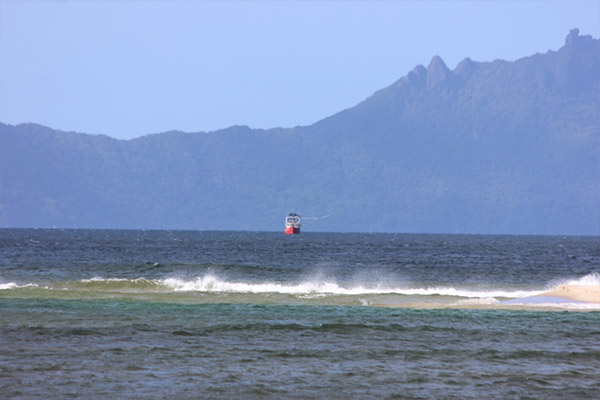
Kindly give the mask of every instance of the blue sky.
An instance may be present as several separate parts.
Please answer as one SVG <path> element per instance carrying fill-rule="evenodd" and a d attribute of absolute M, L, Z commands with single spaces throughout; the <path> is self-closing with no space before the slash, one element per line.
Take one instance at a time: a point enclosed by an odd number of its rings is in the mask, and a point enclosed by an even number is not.
<path fill-rule="evenodd" d="M 24 1 L 0 0 L 0 122 L 12 124 L 33 122 L 64 130 L 108 135 L 122 140 L 175 129 L 189 132 L 212 131 L 238 124 L 258 128 L 288 127 L 308 125 L 358 103 L 376 91 L 393 83 L 419 64 L 427 65 L 434 55 L 440 55 L 451 70 L 466 56 L 476 61 L 511 60 L 560 48 L 570 29 L 577 27 L 584 34 L 600 38 L 600 1 L 352 1 L 231 1 Z"/>

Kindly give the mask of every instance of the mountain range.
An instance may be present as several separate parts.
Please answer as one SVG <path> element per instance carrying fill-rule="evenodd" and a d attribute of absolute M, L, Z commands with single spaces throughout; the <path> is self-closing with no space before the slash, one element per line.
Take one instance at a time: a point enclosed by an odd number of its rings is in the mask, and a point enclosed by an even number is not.
<path fill-rule="evenodd" d="M 213 132 L 188 133 L 173 131 L 120 141 L 107 136 L 61 131 L 31 123 L 14 126 L 0 123 L 0 227 L 33 227 L 281 231 L 285 215 L 293 211 L 305 216 L 331 215 L 326 219 L 305 226 L 304 231 L 600 235 L 600 41 L 573 29 L 560 49 L 511 61 L 476 62 L 467 57 L 451 71 L 440 57 L 434 56 L 428 66 L 419 65 L 402 78 L 356 105 L 309 126 L 261 130 L 239 125 Z"/>

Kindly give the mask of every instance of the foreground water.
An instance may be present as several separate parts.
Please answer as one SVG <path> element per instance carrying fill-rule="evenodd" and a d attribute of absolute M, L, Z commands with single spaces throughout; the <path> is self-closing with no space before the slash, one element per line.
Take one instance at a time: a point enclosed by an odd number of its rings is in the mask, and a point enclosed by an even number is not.
<path fill-rule="evenodd" d="M 415 235 L 305 233 L 291 237 L 275 233 L 65 230 L 20 230 L 0 229 L 0 393 L 7 398 L 557 398 L 595 398 L 600 377 L 600 305 L 583 303 L 507 304 L 502 301 L 535 295 L 564 283 L 600 284 L 600 238 L 594 237 Z"/>

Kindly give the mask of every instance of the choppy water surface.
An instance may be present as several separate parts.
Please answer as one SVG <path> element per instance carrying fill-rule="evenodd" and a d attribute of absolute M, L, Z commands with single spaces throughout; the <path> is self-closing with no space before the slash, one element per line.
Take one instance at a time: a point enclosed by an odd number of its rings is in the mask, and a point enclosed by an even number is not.
<path fill-rule="evenodd" d="M 291 237 L 276 233 L 59 230 L 4 230 L 0 233 L 0 393 L 9 398 L 407 398 L 594 398 L 600 376 L 600 306 L 583 303 L 507 305 L 501 301 L 537 294 L 564 283 L 600 284 L 600 240 L 596 237 L 477 236 L 442 235 L 330 234 L 305 233 Z"/>

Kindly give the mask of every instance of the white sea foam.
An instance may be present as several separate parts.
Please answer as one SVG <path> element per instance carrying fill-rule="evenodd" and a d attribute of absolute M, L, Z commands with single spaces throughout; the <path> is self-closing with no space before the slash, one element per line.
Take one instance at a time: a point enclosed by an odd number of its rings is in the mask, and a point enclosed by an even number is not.
<path fill-rule="evenodd" d="M 38 285 L 37 284 L 29 283 L 28 284 L 20 285 L 14 282 L 10 282 L 8 283 L 4 283 L 0 284 L 0 290 L 19 289 L 19 288 L 32 287 L 38 287 Z"/>
<path fill-rule="evenodd" d="M 138 283 L 157 284 L 161 283 L 159 281 L 147 279 L 143 277 L 133 279 L 123 278 L 110 278 L 95 277 L 88 279 L 82 279 L 79 283 L 131 283 L 133 284 Z"/>
<path fill-rule="evenodd" d="M 131 279 L 127 278 L 110 278 L 96 277 L 92 277 L 94 278 L 87 279 L 83 279 L 79 282 L 84 283 L 90 283 L 97 282 L 101 283 L 124 282 L 153 282 L 157 283 L 158 281 L 149 280 L 149 279 L 143 277 Z"/>
<path fill-rule="evenodd" d="M 550 291 L 555 289 L 563 285 L 586 286 L 600 286 L 600 272 L 593 272 L 577 278 L 572 277 L 559 279 L 555 279 L 548 283 L 544 289 L 546 291 Z"/>
<path fill-rule="evenodd" d="M 496 299 L 492 297 L 485 297 L 483 298 L 471 298 L 464 300 L 460 300 L 456 303 L 457 305 L 466 306 L 481 306 L 494 305 L 499 303 L 500 302 Z"/>
<path fill-rule="evenodd" d="M 592 272 L 592 273 L 586 275 L 580 278 L 576 279 L 572 279 L 565 282 L 561 282 L 561 284 L 574 285 L 598 286 L 600 286 L 600 273 L 596 272 Z"/>
<path fill-rule="evenodd" d="M 307 299 L 328 296 L 381 295 L 387 294 L 411 296 L 440 296 L 473 299 L 488 299 L 492 303 L 498 299 L 515 299 L 540 295 L 547 291 L 549 287 L 532 290 L 515 290 L 505 287 L 470 287 L 405 285 L 399 284 L 393 285 L 381 283 L 375 284 L 361 283 L 342 285 L 333 278 L 316 277 L 297 283 L 271 282 L 255 282 L 233 281 L 223 279 L 213 274 L 207 274 L 193 279 L 169 278 L 154 280 L 141 277 L 136 279 L 96 277 L 79 280 L 83 287 L 76 283 L 64 285 L 52 285 L 46 289 L 76 290 L 85 289 L 99 290 L 153 292 L 157 290 L 161 292 L 186 292 L 268 294 L 272 293 L 292 295 Z M 550 288 L 560 284 L 585 285 L 600 285 L 600 273 L 591 273 L 580 278 L 553 282 Z M 0 290 L 16 289 L 31 286 L 38 287 L 34 284 L 20 285 L 14 282 L 0 283 Z M 113 285 L 104 287 L 104 283 Z M 102 286 L 87 286 L 97 284 Z"/>
<path fill-rule="evenodd" d="M 364 286 L 360 285 L 348 287 L 342 286 L 336 282 L 319 280 L 302 282 L 297 284 L 285 284 L 274 282 L 251 283 L 245 282 L 232 282 L 221 279 L 213 275 L 206 275 L 190 281 L 173 278 L 164 279 L 159 282 L 164 285 L 169 287 L 178 292 L 191 291 L 207 292 L 252 293 L 258 294 L 263 293 L 276 293 L 303 296 L 316 295 L 365 295 L 388 294 L 428 296 L 448 296 L 474 298 L 516 298 L 541 294 L 543 291 L 518 291 L 486 289 L 479 290 L 449 287 L 422 287 L 414 288 L 392 287 L 379 285 L 373 286 Z"/>
<path fill-rule="evenodd" d="M 13 282 L 8 282 L 10 283 L 4 283 L 0 284 L 0 290 L 14 289 L 15 288 L 18 286 L 17 284 Z"/>
<path fill-rule="evenodd" d="M 238 282 L 231 282 L 219 279 L 213 275 L 207 275 L 191 281 L 186 281 L 178 279 L 172 278 L 161 280 L 162 284 L 170 287 L 175 291 L 225 292 L 238 293 L 277 293 L 297 295 L 322 294 L 341 294 L 346 295 L 370 293 L 375 293 L 375 291 L 362 288 L 343 288 L 335 283 L 327 282 L 305 282 L 293 285 L 289 285 L 273 282 L 254 283 Z"/>

